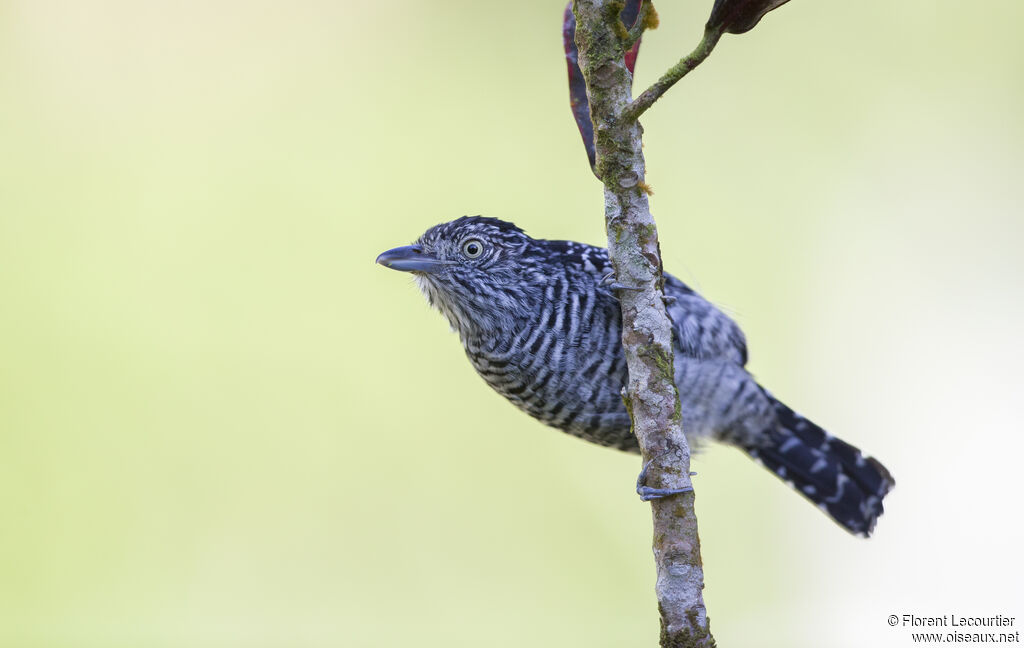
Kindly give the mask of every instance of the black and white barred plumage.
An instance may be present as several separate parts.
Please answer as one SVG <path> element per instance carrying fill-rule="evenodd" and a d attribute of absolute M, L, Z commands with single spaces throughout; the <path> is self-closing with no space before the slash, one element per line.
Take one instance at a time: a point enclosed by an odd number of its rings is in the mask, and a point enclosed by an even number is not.
<path fill-rule="evenodd" d="M 391 268 L 413 272 L 428 301 L 444 314 L 460 338 L 470 362 L 489 385 L 518 407 L 544 423 L 595 443 L 633 452 L 639 452 L 621 396 L 627 370 L 621 343 L 621 315 L 618 301 L 607 281 L 612 269 L 605 249 L 570 241 L 536 240 L 511 223 L 489 218 L 465 217 L 429 229 L 414 245 L 384 252 L 377 261 Z M 705 436 L 739 447 L 804 495 L 850 532 L 868 536 L 883 509 L 882 500 L 895 483 L 882 464 L 821 429 L 774 398 L 744 369 L 747 359 L 745 337 L 734 321 L 673 276 L 665 274 L 666 308 L 674 326 L 676 384 L 680 392 L 684 430 L 691 442 Z"/>

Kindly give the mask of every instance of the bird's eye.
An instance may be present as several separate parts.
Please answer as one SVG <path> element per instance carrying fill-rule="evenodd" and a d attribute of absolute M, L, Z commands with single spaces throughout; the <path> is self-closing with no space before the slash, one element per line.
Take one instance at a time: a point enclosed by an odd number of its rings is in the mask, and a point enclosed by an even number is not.
<path fill-rule="evenodd" d="M 467 258 L 472 259 L 478 258 L 483 252 L 483 243 L 477 239 L 469 239 L 462 244 L 462 252 Z"/>

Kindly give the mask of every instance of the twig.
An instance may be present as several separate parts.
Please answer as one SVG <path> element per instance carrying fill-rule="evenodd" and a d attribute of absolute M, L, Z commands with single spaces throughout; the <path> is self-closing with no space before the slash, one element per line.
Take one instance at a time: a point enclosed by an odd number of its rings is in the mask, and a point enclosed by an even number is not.
<path fill-rule="evenodd" d="M 672 86 L 706 59 L 713 50 L 723 33 L 722 28 L 713 29 L 707 29 L 701 41 L 695 49 L 671 68 L 657 81 L 630 103 L 622 112 L 621 118 L 628 121 L 635 121 Z"/>
<path fill-rule="evenodd" d="M 625 42 L 615 0 L 574 0 L 573 9 L 577 23 L 575 38 L 579 51 L 579 61 L 587 86 L 597 154 L 596 172 L 604 184 L 605 216 L 609 253 L 617 281 L 637 289 L 617 291 L 622 311 L 622 341 L 629 373 L 625 398 L 646 464 L 651 462 L 646 480 L 656 489 L 683 489 L 691 487 L 689 472 L 690 453 L 682 428 L 681 408 L 674 378 L 672 331 L 664 304 L 662 269 L 657 232 L 644 187 L 645 168 L 639 122 L 624 117 L 630 102 L 631 75 L 624 62 Z M 708 648 L 714 645 L 702 596 L 703 577 L 693 491 L 651 501 L 654 526 L 654 550 L 657 573 L 656 591 L 662 623 L 661 646 L 689 646 Z"/>
<path fill-rule="evenodd" d="M 642 0 L 641 5 L 636 20 L 628 32 L 628 36 L 623 45 L 623 49 L 627 51 L 633 47 L 641 38 L 645 30 L 649 27 L 648 23 L 654 11 L 652 0 Z M 656 14 L 654 14 L 655 22 L 653 23 L 656 27 Z"/>

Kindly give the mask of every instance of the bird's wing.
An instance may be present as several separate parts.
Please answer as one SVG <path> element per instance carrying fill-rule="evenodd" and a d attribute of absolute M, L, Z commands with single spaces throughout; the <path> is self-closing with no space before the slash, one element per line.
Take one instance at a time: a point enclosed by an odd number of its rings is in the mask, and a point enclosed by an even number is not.
<path fill-rule="evenodd" d="M 598 281 L 606 278 L 613 270 L 606 249 L 572 241 L 562 240 L 544 240 L 544 244 L 547 260 L 555 262 L 578 269 Z"/>
<path fill-rule="evenodd" d="M 712 304 L 688 287 L 685 283 L 666 273 L 664 289 L 668 314 L 673 323 L 676 341 L 684 355 L 700 359 L 729 359 L 742 367 L 747 361 L 747 352 L 745 336 L 736 323 Z"/>
<path fill-rule="evenodd" d="M 664 288 L 668 315 L 672 321 L 678 347 L 683 355 L 699 359 L 727 359 L 741 366 L 746 365 L 747 353 L 745 336 L 733 320 L 678 279 L 666 272 Z M 599 292 L 616 301 L 614 289 L 609 285 L 613 270 L 606 249 L 569 241 L 546 241 L 550 253 L 559 255 L 563 263 L 579 267 L 595 281 Z"/>

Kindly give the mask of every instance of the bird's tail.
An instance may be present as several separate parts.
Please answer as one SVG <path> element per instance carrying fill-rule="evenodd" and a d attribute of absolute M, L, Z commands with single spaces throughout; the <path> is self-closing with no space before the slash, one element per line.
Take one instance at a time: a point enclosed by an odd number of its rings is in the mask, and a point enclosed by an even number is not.
<path fill-rule="evenodd" d="M 870 535 L 878 518 L 883 512 L 883 499 L 895 483 L 888 470 L 877 460 L 864 454 L 857 448 L 835 437 L 769 395 L 776 414 L 777 424 L 760 437 L 761 443 L 743 448 L 751 456 L 815 504 L 849 532 L 866 537 Z"/>

